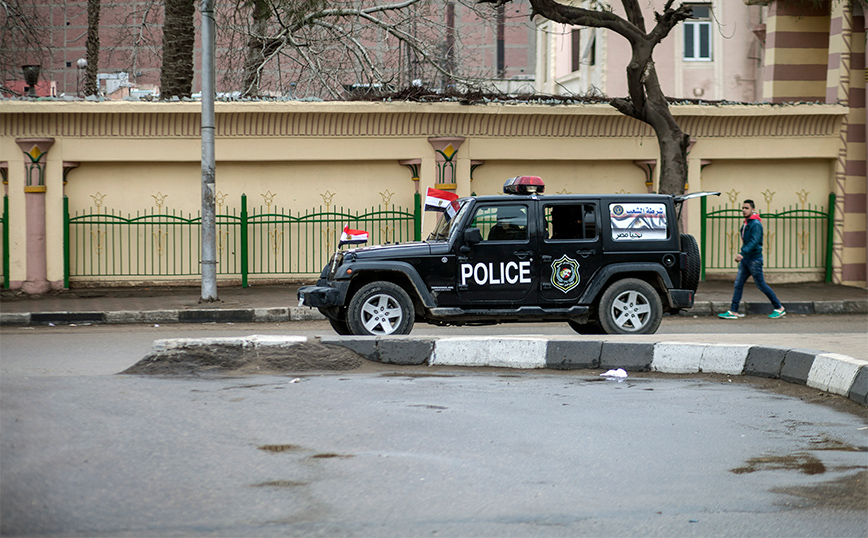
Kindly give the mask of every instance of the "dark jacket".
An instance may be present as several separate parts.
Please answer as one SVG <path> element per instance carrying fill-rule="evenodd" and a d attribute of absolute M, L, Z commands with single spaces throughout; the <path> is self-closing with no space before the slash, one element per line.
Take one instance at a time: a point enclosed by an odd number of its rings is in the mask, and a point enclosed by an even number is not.
<path fill-rule="evenodd" d="M 743 241 L 743 245 L 740 252 L 743 258 L 750 260 L 761 259 L 763 248 L 763 229 L 760 216 L 756 214 L 751 214 L 745 221 L 741 227 L 740 232 Z"/>

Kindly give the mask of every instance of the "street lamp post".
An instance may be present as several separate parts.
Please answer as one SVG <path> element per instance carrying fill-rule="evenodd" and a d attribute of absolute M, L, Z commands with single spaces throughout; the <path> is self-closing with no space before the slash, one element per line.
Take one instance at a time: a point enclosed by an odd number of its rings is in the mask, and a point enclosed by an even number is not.
<path fill-rule="evenodd" d="M 202 179 L 201 183 L 202 207 L 201 232 L 202 236 L 201 253 L 202 274 L 200 302 L 213 302 L 218 301 L 216 278 L 216 226 L 215 203 L 215 111 L 214 107 L 215 91 L 215 29 L 214 0 L 201 0 L 202 29 L 201 33 L 202 45 L 201 134 L 202 156 L 201 161 Z"/>

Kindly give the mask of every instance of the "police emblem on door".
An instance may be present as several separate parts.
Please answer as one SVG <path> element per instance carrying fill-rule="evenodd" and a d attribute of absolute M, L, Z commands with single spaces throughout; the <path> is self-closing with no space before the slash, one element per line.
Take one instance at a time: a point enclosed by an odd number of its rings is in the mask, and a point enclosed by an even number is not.
<path fill-rule="evenodd" d="M 552 263 L 552 273 L 551 282 L 557 288 L 566 293 L 577 286 L 580 282 L 579 271 L 579 263 L 565 255 Z"/>

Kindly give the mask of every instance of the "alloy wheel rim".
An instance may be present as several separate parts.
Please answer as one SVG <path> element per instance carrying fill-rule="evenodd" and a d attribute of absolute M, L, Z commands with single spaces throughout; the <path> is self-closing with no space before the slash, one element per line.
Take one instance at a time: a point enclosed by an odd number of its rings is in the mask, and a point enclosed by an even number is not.
<path fill-rule="evenodd" d="M 613 302 L 611 309 L 611 316 L 616 326 L 626 331 L 637 331 L 643 328 L 649 321 L 651 314 L 651 307 L 650 303 L 645 295 L 635 290 L 628 290 L 618 295 Z"/>
<path fill-rule="evenodd" d="M 403 313 L 401 307 L 393 297 L 387 294 L 376 294 L 367 299 L 362 306 L 361 313 L 362 319 L 362 323 L 366 330 L 372 334 L 379 334 L 386 335 L 394 333 L 401 324 L 403 317 Z"/>

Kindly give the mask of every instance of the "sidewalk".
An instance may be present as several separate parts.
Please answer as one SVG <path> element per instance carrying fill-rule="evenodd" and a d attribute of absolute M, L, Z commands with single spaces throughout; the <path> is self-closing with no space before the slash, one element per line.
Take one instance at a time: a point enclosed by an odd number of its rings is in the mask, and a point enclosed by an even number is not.
<path fill-rule="evenodd" d="M 323 319 L 317 310 L 297 306 L 296 292 L 301 284 L 218 287 L 219 303 L 199 303 L 200 287 L 75 288 L 33 297 L 6 290 L 0 291 L 0 325 L 92 322 L 99 323 L 243 322 L 270 322 Z M 773 289 L 789 312 L 795 314 L 868 314 L 868 289 L 817 283 L 773 284 Z M 732 282 L 701 282 L 694 305 L 687 315 L 712 315 L 728 310 L 732 292 Z M 769 313 L 772 308 L 763 294 L 750 281 L 745 287 L 741 312 L 749 314 Z"/>

